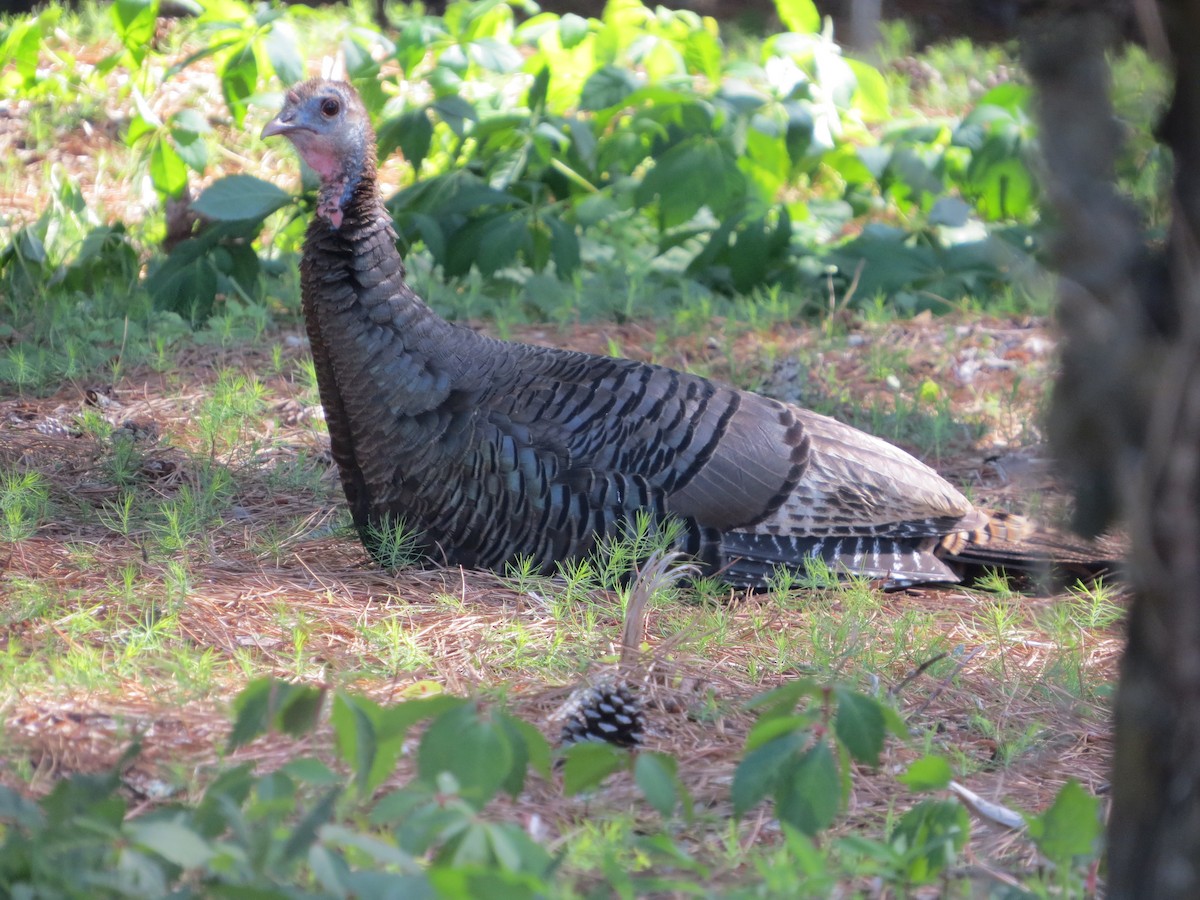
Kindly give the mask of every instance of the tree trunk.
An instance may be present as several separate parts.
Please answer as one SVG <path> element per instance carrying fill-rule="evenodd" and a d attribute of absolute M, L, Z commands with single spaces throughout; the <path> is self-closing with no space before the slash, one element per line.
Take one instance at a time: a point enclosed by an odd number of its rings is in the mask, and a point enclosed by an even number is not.
<path fill-rule="evenodd" d="M 1076 491 L 1080 527 L 1095 533 L 1119 517 L 1127 524 L 1131 539 L 1129 577 L 1134 593 L 1116 703 L 1112 809 L 1108 828 L 1109 897 L 1200 898 L 1200 240 L 1200 3 L 1175 1 L 1158 4 L 1176 91 L 1160 135 L 1174 153 L 1173 220 L 1166 249 L 1155 255 L 1143 244 L 1137 219 L 1113 189 L 1112 167 L 1116 146 L 1104 58 L 1114 32 L 1113 23 L 1092 12 L 1070 14 L 1052 25 L 1042 22 L 1027 44 L 1027 60 L 1037 85 L 1050 192 L 1063 227 L 1057 256 L 1063 279 L 1059 315 L 1064 334 L 1063 368 L 1052 411 L 1052 434 Z M 1141 2 L 1138 11 L 1144 15 L 1152 4 Z"/>

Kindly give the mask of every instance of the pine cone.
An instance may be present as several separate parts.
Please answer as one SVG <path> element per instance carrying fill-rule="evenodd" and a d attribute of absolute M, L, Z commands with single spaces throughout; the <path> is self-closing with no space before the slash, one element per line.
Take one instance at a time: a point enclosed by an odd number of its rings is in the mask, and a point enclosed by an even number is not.
<path fill-rule="evenodd" d="M 558 716 L 564 719 L 561 737 L 562 744 L 569 745 L 585 741 L 604 741 L 620 747 L 631 748 L 639 746 L 643 739 L 645 721 L 640 702 L 630 685 L 606 680 L 595 685 L 580 687 L 571 694 Z"/>

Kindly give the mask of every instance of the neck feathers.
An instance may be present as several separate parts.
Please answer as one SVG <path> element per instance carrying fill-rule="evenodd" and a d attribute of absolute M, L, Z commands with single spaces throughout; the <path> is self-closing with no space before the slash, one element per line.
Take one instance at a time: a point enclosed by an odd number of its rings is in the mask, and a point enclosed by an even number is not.
<path fill-rule="evenodd" d="M 354 211 L 369 211 L 380 204 L 376 179 L 377 169 L 375 149 L 375 136 L 368 122 L 363 122 L 359 140 L 355 143 L 353 151 L 347 154 L 339 168 L 324 177 L 318 195 L 317 215 L 327 220 L 333 229 L 340 229 L 348 214 Z"/>

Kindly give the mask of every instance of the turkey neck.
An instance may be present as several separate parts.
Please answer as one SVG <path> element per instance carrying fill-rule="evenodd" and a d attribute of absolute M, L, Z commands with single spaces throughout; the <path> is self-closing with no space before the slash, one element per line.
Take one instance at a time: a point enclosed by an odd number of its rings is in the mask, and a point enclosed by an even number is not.
<path fill-rule="evenodd" d="M 350 198 L 341 206 L 342 223 L 336 228 L 321 214 L 315 216 L 307 232 L 301 269 L 303 304 L 306 321 L 331 324 L 336 319 L 342 328 L 351 327 L 353 318 L 362 318 L 362 327 L 394 331 L 407 347 L 420 343 L 420 338 L 434 323 L 445 324 L 405 283 L 405 266 L 395 246 L 396 235 L 391 219 L 383 205 L 373 178 L 363 177 L 352 187 Z M 323 189 L 320 204 L 326 203 Z M 340 184 L 328 186 L 336 191 Z"/>
<path fill-rule="evenodd" d="M 423 474 L 436 469 L 445 451 L 442 441 L 447 428 L 461 427 L 444 414 L 453 390 L 466 381 L 477 381 L 480 354 L 473 349 L 480 337 L 440 319 L 404 282 L 405 269 L 395 246 L 395 232 L 372 179 L 365 178 L 355 187 L 337 228 L 318 213 L 308 229 L 301 266 L 303 308 L 334 460 L 337 464 L 354 520 L 361 529 L 397 503 L 396 491 L 425 491 Z"/>

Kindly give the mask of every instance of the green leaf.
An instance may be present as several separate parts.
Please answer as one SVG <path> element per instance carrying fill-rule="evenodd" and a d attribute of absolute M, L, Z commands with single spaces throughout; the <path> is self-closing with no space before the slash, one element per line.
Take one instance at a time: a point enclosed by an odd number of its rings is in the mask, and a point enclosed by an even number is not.
<path fill-rule="evenodd" d="M 746 754 L 736 768 L 731 789 L 734 817 L 740 818 L 775 789 L 784 768 L 803 748 L 808 738 L 805 733 L 798 731 L 789 731 Z"/>
<path fill-rule="evenodd" d="M 148 51 L 154 36 L 159 5 L 158 0 L 115 0 L 111 7 L 111 14 L 118 36 L 126 50 L 140 63 Z"/>
<path fill-rule="evenodd" d="M 321 843 L 314 843 L 308 849 L 307 862 L 313 876 L 321 887 L 325 889 L 331 896 L 340 897 L 352 896 L 346 882 L 349 872 L 349 868 L 344 859 Z"/>
<path fill-rule="evenodd" d="M 672 815 L 679 801 L 678 788 L 677 763 L 674 757 L 665 754 L 652 752 L 641 752 L 637 757 L 634 767 L 635 781 L 650 804 L 666 819 Z"/>
<path fill-rule="evenodd" d="M 19 827 L 28 830 L 39 828 L 43 825 L 45 817 L 40 807 L 32 801 L 6 786 L 0 785 L 0 821 L 15 823 Z"/>
<path fill-rule="evenodd" d="M 474 703 L 467 703 L 442 713 L 429 727 L 420 741 L 417 758 L 419 775 L 428 785 L 436 785 L 441 774 L 448 773 L 458 782 L 460 796 L 478 809 L 486 805 L 508 779 L 514 760 L 514 752 L 507 734 L 492 712 L 483 711 Z"/>
<path fill-rule="evenodd" d="M 1032 94 L 1031 86 L 1010 81 L 996 86 L 980 97 L 976 103 L 976 108 L 989 106 L 1002 108 L 1015 115 L 1024 116 L 1029 107 Z"/>
<path fill-rule="evenodd" d="M 256 93 L 258 77 L 258 65 L 253 46 L 248 40 L 235 47 L 220 70 L 220 79 L 224 98 L 238 128 L 243 126 L 248 104 L 248 99 Z"/>
<path fill-rule="evenodd" d="M 537 728 L 521 719 L 504 713 L 501 719 L 504 727 L 510 731 L 510 738 L 515 744 L 520 743 L 526 760 L 522 768 L 522 779 L 526 768 L 531 767 L 543 777 L 550 778 L 552 771 L 551 751 L 547 740 Z M 515 797 L 517 792 L 509 790 Z"/>
<path fill-rule="evenodd" d="M 605 65 L 590 75 L 582 88 L 579 101 L 579 109 L 587 111 L 596 111 L 608 109 L 622 104 L 639 86 L 635 75 L 626 69 L 610 65 Z"/>
<path fill-rule="evenodd" d="M 1027 817 L 1029 835 L 1044 855 L 1058 865 L 1068 865 L 1077 857 L 1090 857 L 1097 853 L 1101 831 L 1099 813 L 1100 801 L 1081 787 L 1073 778 L 1062 787 L 1051 806 L 1037 817 Z"/>
<path fill-rule="evenodd" d="M 285 729 L 294 735 L 312 728 L 324 692 L 315 687 L 291 684 L 267 677 L 253 681 L 234 698 L 235 722 L 230 734 L 228 747 L 231 751 L 276 727 Z M 195 244 L 200 242 L 184 242 Z"/>
<path fill-rule="evenodd" d="M 797 759 L 793 757 L 785 760 L 779 771 L 775 795 L 775 812 L 781 822 L 786 822 L 805 834 L 812 836 L 827 828 L 834 821 L 839 805 L 840 788 L 837 766 L 828 744 L 820 741 Z"/>
<path fill-rule="evenodd" d="M 281 852 L 284 860 L 294 859 L 307 852 L 317 839 L 317 835 L 322 826 L 331 821 L 335 812 L 336 801 L 341 792 L 341 787 L 335 787 L 327 791 L 297 824 L 285 843 Z"/>
<path fill-rule="evenodd" d="M 127 832 L 133 842 L 184 869 L 201 867 L 215 856 L 217 851 L 199 834 L 184 822 L 181 814 L 172 819 L 137 819 L 127 824 Z"/>
<path fill-rule="evenodd" d="M 516 261 L 518 252 L 524 247 L 529 239 L 529 219 L 525 210 L 506 211 L 472 222 L 461 231 L 457 240 L 462 243 L 451 249 L 451 265 L 457 271 L 463 261 L 454 250 L 460 250 L 467 263 L 473 262 L 484 276 L 490 276 L 500 269 L 511 265 Z"/>
<path fill-rule="evenodd" d="M 886 81 L 878 69 L 864 62 L 847 58 L 846 62 L 855 75 L 857 85 L 854 95 L 854 104 L 862 113 L 866 121 L 882 122 L 890 119 L 891 115 Z"/>
<path fill-rule="evenodd" d="M 331 716 L 338 750 L 343 759 L 351 765 L 359 792 L 366 793 L 372 769 L 375 763 L 378 746 L 375 720 L 379 713 L 379 706 L 367 698 L 349 695 L 339 691 L 335 696 Z"/>
<path fill-rule="evenodd" d="M 25 86 L 30 87 L 36 83 L 41 42 L 41 32 L 34 19 L 14 22 L 3 43 L 0 47 L 0 57 L 12 61 Z M 116 8 L 114 4 L 113 13 L 115 18 Z"/>
<path fill-rule="evenodd" d="M 1036 185 L 1028 167 L 1020 156 L 1019 143 L 1004 135 L 997 135 L 986 140 L 981 148 L 974 154 L 968 170 L 969 188 L 982 215 L 990 219 L 1024 216 L 1032 210 L 1037 193 Z"/>
<path fill-rule="evenodd" d="M 775 0 L 776 9 L 780 19 L 790 32 L 807 34 L 820 32 L 821 20 L 820 14 L 813 0 Z"/>
<path fill-rule="evenodd" d="M 539 111 L 543 109 L 545 105 L 551 77 L 549 66 L 543 66 L 536 75 L 527 95 L 527 105 L 530 110 Z"/>
<path fill-rule="evenodd" d="M 560 280 L 567 280 L 581 265 L 581 254 L 579 238 L 574 228 L 564 222 L 555 214 L 545 214 L 543 219 L 551 234 L 551 253 L 554 259 L 556 274 Z"/>
<path fill-rule="evenodd" d="M 807 678 L 793 679 L 778 687 L 757 695 L 748 702 L 747 709 L 759 710 L 759 720 L 792 715 L 800 700 L 807 697 L 819 697 L 824 690 L 815 680 Z"/>
<path fill-rule="evenodd" d="M 325 824 L 319 831 L 320 840 L 324 844 L 352 848 L 362 853 L 379 866 L 394 866 L 403 871 L 411 874 L 420 872 L 421 868 L 411 856 L 390 842 L 368 834 L 364 834 L 337 824 Z"/>
<path fill-rule="evenodd" d="M 908 879 L 919 884 L 933 882 L 946 867 L 954 862 L 969 837 L 970 822 L 966 809 L 956 802 L 927 800 L 919 804 L 903 816 L 889 837 L 890 846 L 906 861 Z"/>
<path fill-rule="evenodd" d="M 194 323 L 203 321 L 211 314 L 216 292 L 217 274 L 209 255 L 213 242 L 202 238 L 183 240 L 147 278 L 145 285 L 157 309 L 173 312 Z"/>
<path fill-rule="evenodd" d="M 305 73 L 305 65 L 299 50 L 299 41 L 294 29 L 286 20 L 275 19 L 263 42 L 264 49 L 275 73 L 283 84 L 291 85 L 304 79 Z"/>
<path fill-rule="evenodd" d="M 422 163 L 428 154 L 433 139 L 433 126 L 425 107 L 408 111 L 386 121 L 381 125 L 378 135 L 380 159 L 385 159 L 398 147 L 406 160 L 411 164 L 415 174 L 419 176 Z"/>
<path fill-rule="evenodd" d="M 207 150 L 207 145 L 203 137 L 197 132 L 173 126 L 170 131 L 175 151 L 185 164 L 194 171 L 202 173 L 206 166 L 208 157 Z"/>
<path fill-rule="evenodd" d="M 488 71 L 503 74 L 515 72 L 520 68 L 524 60 L 519 51 L 508 42 L 486 37 L 469 42 L 466 46 L 467 54 L 472 63 Z"/>
<path fill-rule="evenodd" d="M 745 180 L 732 155 L 713 138 L 701 135 L 687 139 L 666 151 L 655 163 L 635 192 L 635 199 L 639 206 L 646 206 L 657 199 L 660 230 L 665 230 L 683 224 L 706 205 L 718 219 L 731 213 L 733 204 L 745 194 Z"/>
<path fill-rule="evenodd" d="M 465 122 L 478 120 L 478 114 L 474 106 L 466 99 L 456 94 L 451 94 L 439 97 L 429 106 L 451 129 L 460 138 L 465 136 L 466 130 Z"/>
<path fill-rule="evenodd" d="M 684 53 L 685 63 L 689 71 L 703 75 L 713 87 L 720 84 L 722 69 L 722 55 L 720 43 L 716 37 L 708 31 L 701 28 L 690 33 L 685 44 Z"/>
<path fill-rule="evenodd" d="M 295 780 L 318 786 L 329 786 L 341 783 L 345 777 L 340 774 L 336 773 L 318 759 L 311 757 L 302 757 L 288 761 L 280 770 Z"/>
<path fill-rule="evenodd" d="M 950 765 L 943 756 L 932 755 L 926 755 L 910 764 L 904 774 L 898 776 L 898 780 L 912 790 L 917 791 L 925 791 L 938 790 L 945 788 L 952 779 L 953 775 Z"/>
<path fill-rule="evenodd" d="M 192 204 L 193 210 L 206 217 L 218 221 L 260 220 L 291 202 L 292 198 L 285 192 L 271 183 L 250 175 L 238 174 L 223 177 L 206 188 Z"/>
<path fill-rule="evenodd" d="M 187 188 L 187 167 L 184 161 L 164 135 L 159 135 L 153 142 L 151 152 L 149 170 L 152 184 L 159 193 L 166 197 L 177 197 Z"/>
<path fill-rule="evenodd" d="M 583 41 L 590 34 L 591 26 L 588 20 L 573 13 L 567 13 L 558 20 L 559 39 L 564 49 L 572 49 Z"/>
<path fill-rule="evenodd" d="M 877 701 L 845 688 L 835 688 L 835 693 L 838 703 L 835 721 L 835 731 L 839 740 L 844 744 L 856 761 L 872 766 L 876 766 L 884 744 L 885 732 L 884 716 Z"/>
<path fill-rule="evenodd" d="M 563 772 L 564 782 L 564 791 L 569 797 L 596 787 L 608 776 L 626 767 L 630 758 L 629 752 L 604 742 L 588 741 L 573 745 L 566 750 Z"/>

